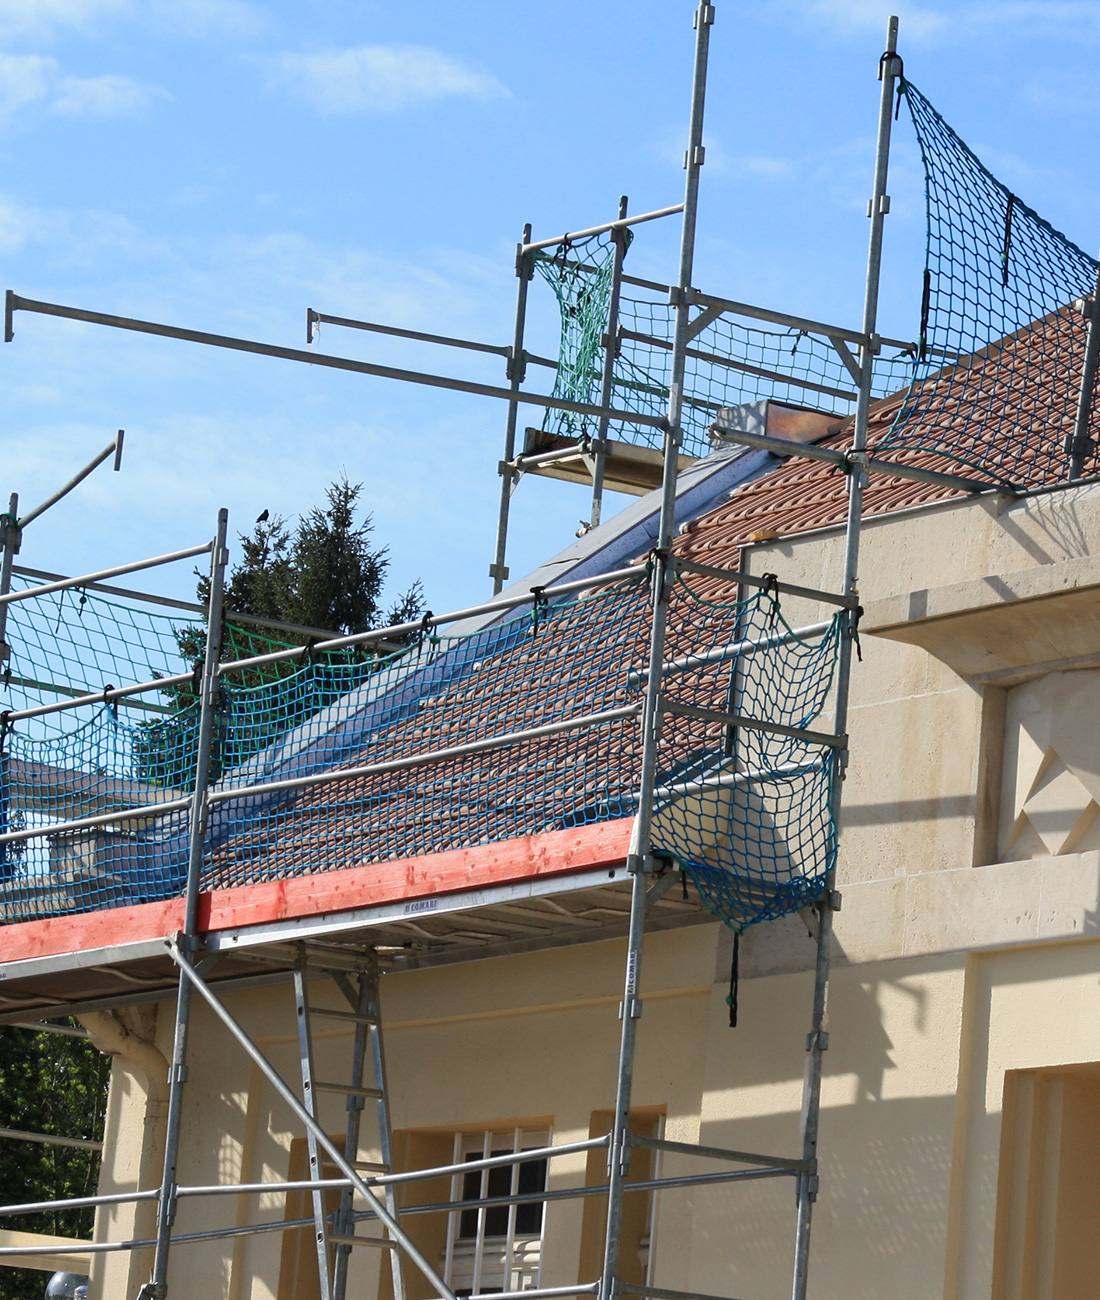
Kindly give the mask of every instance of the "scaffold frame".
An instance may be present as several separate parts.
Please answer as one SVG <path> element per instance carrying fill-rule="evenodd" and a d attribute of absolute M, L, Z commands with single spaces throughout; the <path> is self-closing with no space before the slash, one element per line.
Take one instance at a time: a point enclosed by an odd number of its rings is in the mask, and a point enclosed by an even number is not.
<path fill-rule="evenodd" d="M 695 12 L 695 55 L 684 203 L 630 218 L 623 198 L 617 219 L 574 238 L 680 213 L 682 223 L 667 411 L 660 417 L 613 408 L 609 346 L 597 405 L 570 401 L 522 389 L 529 356 L 523 351 L 528 254 L 562 240 L 531 241 L 529 226 L 517 251 L 518 300 L 513 344 L 499 347 L 308 312 L 309 341 L 321 322 L 499 354 L 509 363 L 505 388 L 38 302 L 7 291 L 5 338 L 11 341 L 15 311 L 38 313 L 498 398 L 508 404 L 493 600 L 452 614 L 309 644 L 310 653 L 367 645 L 530 604 L 538 591 L 503 597 L 509 499 L 524 458 L 514 454 L 518 409 L 525 404 L 577 412 L 600 421 L 592 456 L 592 523 L 600 520 L 608 429 L 615 420 L 649 424 L 663 436 L 659 536 L 647 571 L 633 567 L 553 586 L 554 595 L 621 583 L 648 582 L 652 604 L 648 664 L 636 674 L 643 698 L 614 712 L 616 720 L 636 720 L 641 737 L 637 812 L 620 878 L 630 885 L 614 1120 L 609 1136 L 537 1150 L 547 1157 L 606 1149 L 607 1182 L 524 1195 L 467 1199 L 397 1211 L 392 1190 L 398 1184 L 530 1160 L 532 1151 L 407 1172 L 358 1170 L 225 1006 L 224 990 L 297 980 L 300 1000 L 304 967 L 360 973 L 378 962 L 367 917 L 344 917 L 311 934 L 308 926 L 269 927 L 251 943 L 265 969 L 222 982 L 214 975 L 231 944 L 199 923 L 199 897 L 204 837 L 211 810 L 225 800 L 435 762 L 457 753 L 503 748 L 536 734 L 530 730 L 494 735 L 462 747 L 429 749 L 413 758 L 227 790 L 216 790 L 209 771 L 219 678 L 232 671 L 289 660 L 302 651 L 287 650 L 230 661 L 220 659 L 229 518 L 222 510 L 212 540 L 176 552 L 71 578 L 49 576 L 37 587 L 11 592 L 10 578 L 18 543 L 17 504 L 4 537 L 4 586 L 0 593 L 0 642 L 5 611 L 12 603 L 69 587 L 96 588 L 113 578 L 208 554 L 210 583 L 199 697 L 200 726 L 192 794 L 150 807 L 187 814 L 189 851 L 180 931 L 145 943 L 140 954 L 169 957 L 175 972 L 176 1004 L 166 1140 L 161 1185 L 132 1192 L 1 1207 L 0 1218 L 58 1208 L 89 1208 L 147 1201 L 157 1205 L 156 1237 L 88 1244 L 89 1253 L 154 1249 L 153 1271 L 136 1300 L 166 1300 L 172 1251 L 183 1244 L 320 1224 L 324 1191 L 341 1192 L 341 1247 L 350 1248 L 346 1223 L 368 1217 L 384 1228 L 383 1248 L 417 1268 L 442 1300 L 455 1300 L 455 1293 L 402 1227 L 403 1215 L 593 1196 L 608 1197 L 603 1266 L 598 1282 L 501 1292 L 502 1300 L 545 1300 L 589 1294 L 610 1300 L 624 1293 L 660 1300 L 715 1300 L 692 1292 L 625 1283 L 618 1275 L 623 1199 L 633 1149 L 640 1146 L 719 1163 L 722 1169 L 632 1182 L 630 1191 L 779 1178 L 793 1179 L 797 1199 L 792 1300 L 807 1296 L 812 1211 L 818 1190 L 817 1148 L 832 918 L 838 899 L 831 876 L 814 903 L 816 952 L 799 1155 L 781 1157 L 647 1137 L 631 1131 L 630 1114 L 646 918 L 676 876 L 652 850 L 652 821 L 659 785 L 657 746 L 668 678 L 684 665 L 667 657 L 665 620 L 676 574 L 694 572 L 836 605 L 842 620 L 832 731 L 809 733 L 838 752 L 830 794 L 834 815 L 839 806 L 847 749 L 848 686 L 858 614 L 858 560 L 863 488 L 869 472 L 902 473 L 902 468 L 866 455 L 874 356 L 882 345 L 876 322 L 893 96 L 901 62 L 896 53 L 897 20 L 891 18 L 879 75 L 882 82 L 864 316 L 858 332 L 702 295 L 692 287 L 709 39 L 716 7 L 702 0 Z M 734 311 L 818 331 L 833 344 L 858 387 L 852 449 L 837 460 L 847 472 L 849 498 L 843 573 L 837 591 L 819 591 L 680 560 L 673 552 L 684 369 L 699 310 Z M 180 1181 L 179 1154 L 192 1007 L 196 998 L 207 1006 L 274 1089 L 310 1140 L 315 1166 L 322 1155 L 339 1176 L 277 1182 L 192 1186 Z M 173 1230 L 178 1203 L 189 1197 L 262 1194 L 280 1190 L 309 1192 L 318 1209 L 307 1219 L 188 1234 Z M 193 678 L 193 674 L 121 686 L 12 713 L 9 721 L 75 708 L 92 700 L 122 701 Z M 0 833 L 4 844 L 125 819 L 150 808 Z M 319 1250 L 324 1300 L 344 1300 L 346 1266 L 326 1274 L 326 1251 Z M 80 953 L 15 964 L 53 975 L 78 969 Z M 340 927 L 362 938 L 359 954 L 345 948 L 338 960 L 322 941 Z M 567 731 L 605 723 L 610 713 L 574 717 L 541 730 Z M 721 720 L 734 728 L 776 727 L 768 721 L 728 712 Z M 54 1248 L 0 1248 L 0 1264 L 6 1255 L 51 1254 Z M 613 298 L 624 277 L 621 238 L 616 250 Z M 102 951 L 96 959 L 125 963 L 128 953 Z M 23 1009 L 0 1014 L 0 1024 L 28 1018 Z M 985 491 L 989 486 L 955 478 L 951 485 Z M 817 454 L 818 449 L 790 445 L 782 454 Z M 401 1300 L 400 1267 L 394 1267 L 395 1295 Z M 148 996 L 164 1000 L 164 986 Z M 351 1213 L 352 1193 L 362 1204 Z"/>

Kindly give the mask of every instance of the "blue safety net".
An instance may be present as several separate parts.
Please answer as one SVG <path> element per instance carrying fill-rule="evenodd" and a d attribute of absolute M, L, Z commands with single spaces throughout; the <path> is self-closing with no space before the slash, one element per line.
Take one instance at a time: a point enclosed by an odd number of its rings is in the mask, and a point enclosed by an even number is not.
<path fill-rule="evenodd" d="M 906 80 L 900 90 L 915 127 L 924 165 L 927 218 L 927 239 L 918 351 L 911 388 L 889 434 L 879 447 L 929 452 L 948 463 L 941 466 L 1010 486 L 1029 487 L 1066 479 L 1070 467 L 1066 440 L 1073 435 L 1086 333 L 1078 301 L 1093 293 L 1097 263 L 994 177 L 914 85 Z M 1095 441 L 1097 422 L 1094 414 L 1088 432 Z"/>
<path fill-rule="evenodd" d="M 304 646 L 282 664 L 236 669 L 226 661 L 221 675 L 201 886 L 214 889 L 390 862 L 629 816 L 636 813 L 641 752 L 639 715 L 651 623 L 650 580 L 642 567 L 634 578 L 557 603 L 538 602 L 505 621 L 463 637 L 430 635 L 387 657 L 319 655 Z M 836 623 L 804 640 L 789 631 L 772 591 L 727 604 L 708 602 L 678 580 L 669 611 L 667 699 L 686 710 L 663 718 L 653 842 L 688 872 L 708 906 L 737 927 L 791 910 L 819 894 L 834 861 L 830 747 L 806 731 L 825 704 L 836 655 Z M 41 829 L 45 835 L 6 844 L 0 918 L 11 921 L 175 896 L 184 888 L 190 808 L 158 806 L 185 800 L 192 789 L 197 722 L 191 682 L 123 702 L 91 703 L 42 718 L 4 720 L 0 805 L 5 830 Z M 58 690 L 125 685 L 127 660 L 136 680 L 188 670 L 176 648 L 196 631 L 176 618 L 86 592 L 83 599 L 42 597 L 12 605 L 10 711 Z M 229 628 L 226 637 L 229 660 L 262 652 L 254 636 Z M 730 713 L 766 723 L 779 731 L 729 725 Z M 78 818 L 83 827 L 50 830 Z"/>

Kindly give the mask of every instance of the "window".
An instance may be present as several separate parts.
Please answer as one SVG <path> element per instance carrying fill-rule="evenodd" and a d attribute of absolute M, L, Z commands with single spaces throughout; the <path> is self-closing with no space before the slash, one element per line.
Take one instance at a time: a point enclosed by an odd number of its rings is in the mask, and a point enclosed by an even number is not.
<path fill-rule="evenodd" d="M 544 1201 L 533 1203 L 411 1213 L 402 1217 L 402 1227 L 457 1293 L 468 1297 L 538 1287 L 541 1273 Z M 395 1168 L 402 1172 L 439 1169 L 494 1156 L 508 1155 L 549 1145 L 550 1116 L 539 1116 L 462 1129 L 405 1129 L 394 1133 Z M 398 1209 L 412 1210 L 419 1206 L 445 1207 L 462 1201 L 514 1196 L 537 1196 L 546 1189 L 547 1161 L 542 1157 L 486 1169 L 473 1169 L 398 1184 Z M 413 1265 L 403 1269 L 406 1300 L 429 1300 L 437 1294 Z M 378 1300 L 393 1300 L 392 1283 L 385 1268 L 379 1276 Z"/>
<path fill-rule="evenodd" d="M 443 1264 L 444 1278 L 460 1297 L 532 1289 L 539 1286 L 544 1203 L 536 1201 L 493 1206 L 472 1207 L 450 1212 Z M 452 1178 L 451 1201 L 467 1201 L 538 1194 L 546 1190 L 547 1158 L 541 1157 L 526 1161 L 472 1170 Z M 454 1164 L 514 1154 L 548 1145 L 548 1134 L 516 1128 L 511 1131 L 455 1135 Z"/>

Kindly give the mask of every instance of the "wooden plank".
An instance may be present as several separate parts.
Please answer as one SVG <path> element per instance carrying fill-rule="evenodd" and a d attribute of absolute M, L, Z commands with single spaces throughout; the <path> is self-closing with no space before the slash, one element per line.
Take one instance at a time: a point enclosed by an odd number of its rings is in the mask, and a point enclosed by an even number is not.
<path fill-rule="evenodd" d="M 627 852 L 634 819 L 625 818 L 426 856 L 367 865 L 334 872 L 205 892 L 200 896 L 199 927 L 205 932 L 429 897 L 463 890 L 622 864 Z M 183 925 L 183 899 L 168 900 L 0 926 L 2 963 L 168 937 Z"/>

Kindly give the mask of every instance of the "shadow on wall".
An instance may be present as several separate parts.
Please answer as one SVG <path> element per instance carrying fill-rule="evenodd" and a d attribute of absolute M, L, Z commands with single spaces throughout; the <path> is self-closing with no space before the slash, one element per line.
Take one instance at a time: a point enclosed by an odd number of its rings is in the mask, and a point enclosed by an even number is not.
<path fill-rule="evenodd" d="M 823 1171 L 820 1195 L 815 1207 L 810 1287 L 816 1300 L 938 1300 L 942 1292 L 947 1233 L 949 1181 L 955 1102 L 954 1096 L 875 1101 L 873 1116 L 865 1102 L 823 1109 L 820 1155 Z M 694 1192 L 693 1288 L 706 1294 L 782 1295 L 790 1289 L 795 1226 L 793 1185 L 784 1179 L 733 1188 L 703 1187 Z M 751 1142 L 755 1148 L 789 1150 L 794 1114 L 705 1124 L 701 1141 L 735 1147 Z"/>

